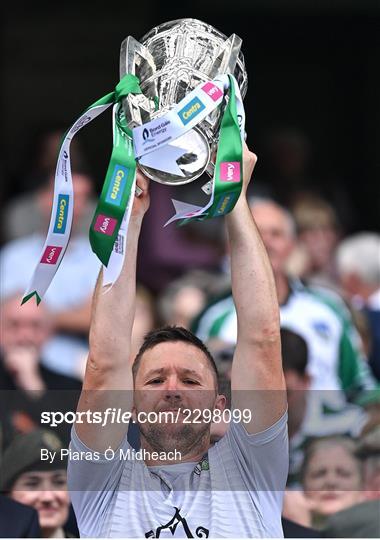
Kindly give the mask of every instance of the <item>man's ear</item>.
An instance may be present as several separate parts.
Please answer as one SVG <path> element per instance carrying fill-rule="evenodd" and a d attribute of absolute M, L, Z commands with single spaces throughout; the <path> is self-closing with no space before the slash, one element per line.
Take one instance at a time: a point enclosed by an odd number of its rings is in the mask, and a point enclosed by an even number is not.
<path fill-rule="evenodd" d="M 225 396 L 222 394 L 218 394 L 215 401 L 214 408 L 215 409 L 217 409 L 223 411 L 225 410 L 227 401 L 226 396 Z"/>

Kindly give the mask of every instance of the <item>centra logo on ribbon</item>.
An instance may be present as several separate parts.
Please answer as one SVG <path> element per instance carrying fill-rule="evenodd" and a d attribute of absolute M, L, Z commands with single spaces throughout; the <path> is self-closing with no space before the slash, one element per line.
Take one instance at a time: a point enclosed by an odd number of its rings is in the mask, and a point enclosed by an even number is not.
<path fill-rule="evenodd" d="M 59 194 L 56 214 L 53 232 L 57 234 L 64 234 L 66 229 L 67 220 L 69 204 L 69 195 L 65 194 Z"/>
<path fill-rule="evenodd" d="M 221 197 L 220 198 L 216 207 L 216 209 L 213 215 L 217 216 L 228 213 L 233 206 L 239 194 L 235 193 L 231 193 Z"/>
<path fill-rule="evenodd" d="M 222 162 L 220 165 L 220 180 L 224 182 L 240 182 L 240 162 Z"/>
<path fill-rule="evenodd" d="M 108 203 L 116 206 L 120 205 L 127 179 L 128 175 L 129 169 L 121 165 L 116 164 L 112 176 L 111 181 L 108 188 L 105 200 Z"/>
<path fill-rule="evenodd" d="M 223 96 L 223 92 L 214 84 L 210 82 L 208 82 L 203 86 L 200 88 L 214 101 L 218 101 L 219 98 Z"/>
<path fill-rule="evenodd" d="M 186 125 L 203 110 L 205 109 L 205 106 L 199 98 L 195 97 L 183 108 L 178 112 L 178 115 L 184 125 Z"/>
<path fill-rule="evenodd" d="M 60 254 L 62 250 L 62 247 L 58 246 L 47 246 L 44 252 L 40 261 L 40 263 L 45 264 L 55 265 L 56 264 Z"/>
<path fill-rule="evenodd" d="M 95 231 L 109 236 L 112 236 L 113 233 L 117 224 L 117 220 L 116 219 L 109 216 L 107 216 L 103 214 L 99 214 L 96 219 L 95 223 L 94 228 Z"/>

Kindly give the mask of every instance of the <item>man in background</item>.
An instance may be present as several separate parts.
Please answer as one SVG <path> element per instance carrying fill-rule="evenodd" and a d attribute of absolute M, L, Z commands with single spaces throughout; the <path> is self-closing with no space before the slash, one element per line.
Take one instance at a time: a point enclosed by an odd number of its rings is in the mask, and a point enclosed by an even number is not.
<path fill-rule="evenodd" d="M 40 426 L 41 416 L 42 411 L 75 411 L 78 393 L 82 386 L 80 380 L 57 373 L 42 365 L 42 350 L 52 331 L 50 314 L 44 302 L 39 307 L 33 302 L 28 302 L 21 307 L 22 292 L 1 300 L 0 331 L 1 335 L 0 358 L 0 416 L 4 429 L 4 447 L 8 444 L 15 433 L 26 433 Z M 67 442 L 70 426 L 64 422 L 56 428 L 59 435 Z"/>
<path fill-rule="evenodd" d="M 363 313 L 368 323 L 370 331 L 369 356 L 369 363 L 376 378 L 380 382 L 380 235 L 375 233 L 363 232 L 347 238 L 339 245 L 336 256 L 336 260 L 340 283 L 344 294 L 353 307 Z"/>

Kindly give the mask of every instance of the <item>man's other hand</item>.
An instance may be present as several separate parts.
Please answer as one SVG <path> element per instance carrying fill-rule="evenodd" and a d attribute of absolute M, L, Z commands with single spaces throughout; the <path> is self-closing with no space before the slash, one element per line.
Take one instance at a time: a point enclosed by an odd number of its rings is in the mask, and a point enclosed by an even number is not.
<path fill-rule="evenodd" d="M 248 149 L 248 147 L 244 141 L 243 146 L 243 178 L 242 195 L 246 195 L 247 189 L 252 176 L 253 171 L 257 161 L 257 155 L 252 152 Z"/>

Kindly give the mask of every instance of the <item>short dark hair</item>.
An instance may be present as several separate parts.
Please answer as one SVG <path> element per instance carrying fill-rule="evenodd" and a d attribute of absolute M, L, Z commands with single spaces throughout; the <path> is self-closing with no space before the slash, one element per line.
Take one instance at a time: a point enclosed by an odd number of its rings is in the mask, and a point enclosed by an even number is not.
<path fill-rule="evenodd" d="M 282 363 L 284 372 L 291 370 L 296 371 L 300 376 L 304 376 L 306 373 L 306 369 L 308 361 L 308 349 L 306 341 L 298 334 L 286 328 L 281 328 L 280 335 L 281 333 Z"/>
<path fill-rule="evenodd" d="M 203 342 L 195 335 L 190 331 L 182 327 L 168 325 L 158 329 L 151 331 L 145 335 L 144 340 L 137 354 L 132 367 L 132 372 L 134 381 L 140 365 L 143 354 L 148 350 L 153 348 L 160 343 L 169 342 L 182 342 L 190 344 L 194 346 L 203 352 L 207 359 L 210 367 L 215 377 L 216 385 L 218 380 L 218 371 L 214 360 L 210 352 Z"/>

